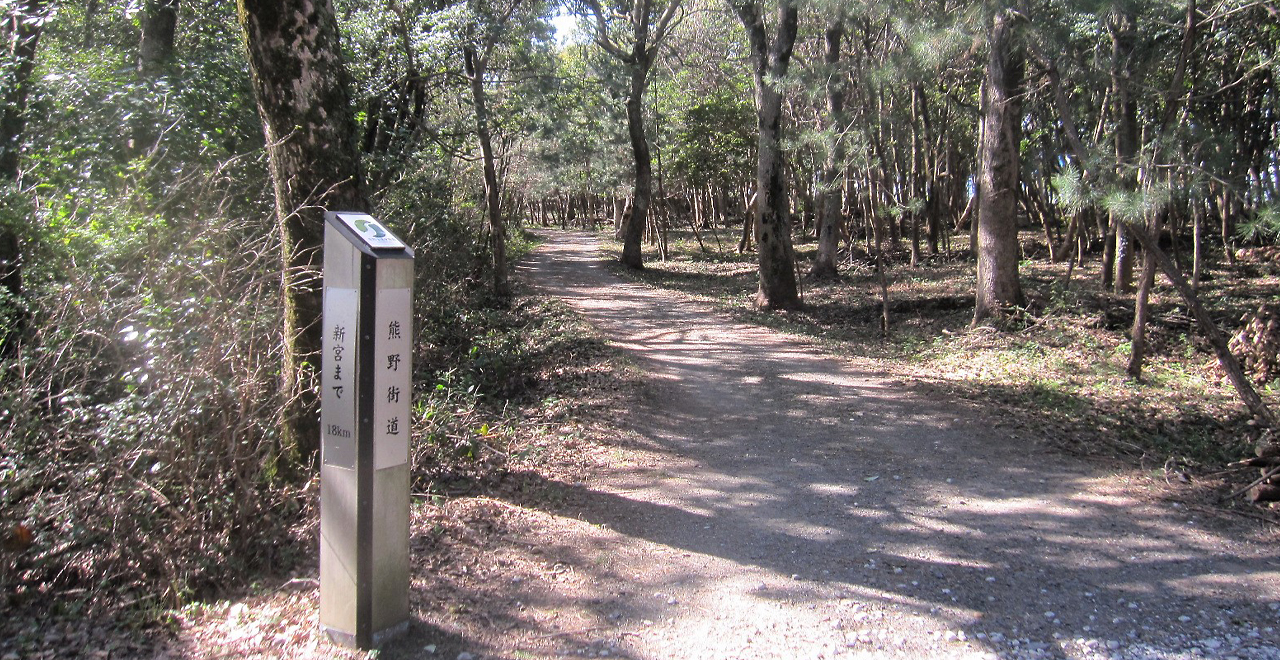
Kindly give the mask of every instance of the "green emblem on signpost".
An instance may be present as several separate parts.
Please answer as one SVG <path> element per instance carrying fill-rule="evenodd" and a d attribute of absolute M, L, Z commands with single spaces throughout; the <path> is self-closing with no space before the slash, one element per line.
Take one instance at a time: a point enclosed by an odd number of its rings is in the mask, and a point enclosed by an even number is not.
<path fill-rule="evenodd" d="M 361 213 L 354 213 L 336 212 L 333 216 L 348 228 L 357 238 L 372 249 L 380 249 L 401 250 L 408 247 L 387 228 L 371 216 Z"/>
<path fill-rule="evenodd" d="M 354 221 L 354 225 L 359 232 L 364 233 L 372 231 L 372 238 L 382 238 L 387 234 L 378 223 L 369 219 L 361 218 Z"/>

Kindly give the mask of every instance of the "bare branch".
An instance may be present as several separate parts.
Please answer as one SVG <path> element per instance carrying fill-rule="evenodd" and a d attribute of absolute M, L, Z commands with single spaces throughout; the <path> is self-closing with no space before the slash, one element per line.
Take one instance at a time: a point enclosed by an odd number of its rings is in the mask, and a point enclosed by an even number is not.
<path fill-rule="evenodd" d="M 684 18 L 687 14 L 683 8 L 682 0 L 671 0 L 663 14 L 655 27 L 652 50 L 656 52 L 674 29 Z"/>

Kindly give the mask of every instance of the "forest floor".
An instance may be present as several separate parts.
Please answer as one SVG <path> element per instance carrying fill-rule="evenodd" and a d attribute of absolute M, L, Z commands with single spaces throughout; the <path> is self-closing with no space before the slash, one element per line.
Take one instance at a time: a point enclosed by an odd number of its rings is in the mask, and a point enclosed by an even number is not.
<path fill-rule="evenodd" d="M 820 343 L 821 347 L 870 369 L 903 378 L 914 390 L 1000 408 L 997 423 L 1053 438 L 1058 448 L 1070 454 L 1118 458 L 1123 463 L 1164 470 L 1176 479 L 1219 471 L 1226 463 L 1251 455 L 1258 433 L 1178 294 L 1160 278 L 1152 291 L 1146 363 L 1140 381 L 1126 374 L 1130 353 L 1129 333 L 1134 317 L 1133 294 L 1117 294 L 1100 286 L 1098 254 L 1074 269 L 1047 259 L 1042 236 L 1025 231 L 1020 239 L 1026 259 L 1018 267 L 1027 305 L 992 326 L 969 329 L 973 309 L 974 267 L 965 250 L 921 255 L 919 267 L 909 266 L 909 251 L 891 248 L 883 295 L 873 259 L 859 246 L 843 255 L 839 277 L 829 280 L 801 279 L 802 310 L 782 313 L 760 312 L 752 303 L 757 286 L 756 254 L 735 252 L 732 237 L 716 238 L 704 231 L 700 242 L 689 232 L 672 232 L 666 260 L 650 247 L 643 272 L 628 271 L 611 259 L 606 267 L 625 279 L 634 279 L 710 305 L 741 322 L 766 326 Z M 1234 333 L 1262 305 L 1274 303 L 1280 293 L 1280 259 L 1272 249 L 1241 250 L 1237 263 L 1210 262 L 1204 270 L 1199 296 L 1228 333 Z M 804 274 L 817 249 L 811 238 L 796 243 L 799 271 Z M 1280 377 L 1272 372 L 1272 383 L 1259 391 L 1273 406 L 1280 405 Z M 607 251 L 619 253 L 622 244 L 604 237 Z"/>
<path fill-rule="evenodd" d="M 1051 411 L 1037 424 L 1000 400 L 958 395 L 936 372 L 938 363 L 891 369 L 882 359 L 739 321 L 692 296 L 619 279 L 607 270 L 596 236 L 549 231 L 542 246 L 516 269 L 524 283 L 568 301 L 612 346 L 571 368 L 581 387 L 541 401 L 549 411 L 505 449 L 512 461 L 465 497 L 415 497 L 412 533 L 412 630 L 376 654 L 331 647 L 317 630 L 315 571 L 286 575 L 246 598 L 186 608 L 154 647 L 102 648 L 100 657 L 529 658 L 591 657 L 664 658 L 1221 658 L 1280 659 L 1280 557 L 1276 527 L 1214 506 L 1220 483 L 1127 458 L 1074 457 L 1071 411 Z M 1087 437 L 1125 434 L 1092 425 Z"/>

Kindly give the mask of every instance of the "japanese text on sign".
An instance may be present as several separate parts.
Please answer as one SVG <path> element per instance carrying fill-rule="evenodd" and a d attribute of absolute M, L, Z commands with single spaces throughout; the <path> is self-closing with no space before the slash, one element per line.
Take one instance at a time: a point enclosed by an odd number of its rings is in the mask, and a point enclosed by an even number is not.
<path fill-rule="evenodd" d="M 374 330 L 376 340 L 374 385 L 375 465 L 378 469 L 408 462 L 409 416 L 411 364 L 410 312 L 411 294 L 410 289 L 387 289 L 378 292 Z"/>
<path fill-rule="evenodd" d="M 356 452 L 353 440 L 356 430 L 356 340 L 357 330 L 355 326 L 358 306 L 358 291 L 354 289 L 328 288 L 325 293 L 324 306 L 325 331 L 323 335 L 321 383 L 322 413 L 322 460 L 327 464 L 351 468 L 355 466 Z"/>

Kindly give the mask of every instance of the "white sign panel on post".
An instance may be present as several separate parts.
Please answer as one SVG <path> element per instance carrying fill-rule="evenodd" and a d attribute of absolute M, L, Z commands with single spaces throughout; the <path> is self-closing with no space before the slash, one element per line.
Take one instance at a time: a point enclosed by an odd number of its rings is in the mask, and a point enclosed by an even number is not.
<path fill-rule="evenodd" d="M 325 325 L 322 343 L 323 357 L 322 390 L 321 395 L 322 459 L 325 464 L 354 469 L 356 462 L 356 450 L 357 346 L 359 291 L 355 289 L 326 288 L 324 295 L 323 317 Z"/>
<path fill-rule="evenodd" d="M 375 331 L 377 335 L 375 342 L 374 411 L 374 465 L 379 470 L 408 462 L 411 380 L 411 291 L 407 289 L 387 289 L 376 292 Z"/>

